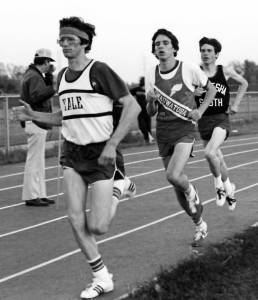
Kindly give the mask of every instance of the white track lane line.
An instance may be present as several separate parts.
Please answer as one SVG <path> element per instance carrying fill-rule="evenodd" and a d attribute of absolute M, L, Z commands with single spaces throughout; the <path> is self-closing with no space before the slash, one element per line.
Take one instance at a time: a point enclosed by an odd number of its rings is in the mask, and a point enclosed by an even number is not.
<path fill-rule="evenodd" d="M 224 155 L 224 157 L 227 157 L 240 154 L 243 154 L 256 151 L 258 150 L 258 148 L 253 149 L 237 152 L 232 153 Z M 160 168 L 153 171 L 148 172 L 139 174 L 137 175 L 129 176 L 129 178 L 134 178 L 149 174 L 162 171 L 164 170 L 164 168 Z M 5 206 L 0 207 L 0 211 L 3 210 L 19 206 L 25 204 L 22 202 L 14 204 L 11 205 Z M 194 163 L 205 161 L 205 159 L 201 159 L 199 160 L 191 161 L 186 164 L 189 165 L 190 165 Z M 1 189 L 0 188 L 0 192 L 3 190 L 7 190 L 15 188 L 22 187 L 22 185 L 18 185 L 20 186 L 15 186 L 7 188 Z M 52 178 L 47 180 L 45 181 L 52 181 L 58 179 L 56 178 Z M 49 195 L 49 198 L 57 197 L 57 194 L 53 195 Z M 125 167 L 126 166 L 132 163 L 125 163 Z M 64 194 L 60 192 L 59 196 Z M 154 159 L 160 159 L 160 157 L 156 158 Z M 141 162 L 143 161 L 139 161 L 137 162 Z"/>
<path fill-rule="evenodd" d="M 22 232 L 32 229 L 49 224 L 55 222 L 62 220 L 68 217 L 65 215 L 54 219 L 49 220 L 33 225 L 9 232 L 2 234 L 0 234 L 0 238 L 6 237 L 9 236 Z M 135 195 L 134 199 L 154 193 L 170 188 L 172 188 L 172 186 L 171 185 L 167 185 L 167 186 L 153 190 L 140 194 Z M 227 169 L 230 170 L 240 168 L 244 166 L 253 164 L 258 163 L 258 159 L 257 161 L 255 161 L 243 164 L 237 165 Z M 213 174 L 209 173 L 189 180 L 191 181 L 189 182 L 194 182 L 201 179 L 206 178 L 212 175 Z M 125 199 L 120 200 L 121 203 L 129 200 L 129 198 L 125 198 Z M 90 210 L 86 210 L 87 213 Z M 131 202 L 133 199 L 130 199 Z"/>
<path fill-rule="evenodd" d="M 82 251 L 80 249 L 76 249 L 76 250 L 69 252 L 50 260 L 44 262 L 16 273 L 0 278 L 0 283 L 3 283 L 15 278 L 19 277 L 23 275 L 51 264 L 53 263 L 64 259 L 80 252 Z M 97 244 L 102 244 L 122 237 L 149 227 L 163 222 L 173 218 L 184 213 L 186 213 L 182 210 L 177 212 L 149 223 L 143 225 L 115 235 L 97 242 Z M 237 190 L 236 193 L 238 193 L 254 187 L 258 186 L 258 182 L 254 184 L 250 185 Z M 214 201 L 215 201 L 215 198 L 211 198 L 203 202 L 203 205 L 205 205 Z"/>
<path fill-rule="evenodd" d="M 157 148 L 152 150 L 138 152 L 126 153 L 123 153 L 124 158 L 125 157 L 128 156 L 145 154 L 148 153 L 158 152 Z M 227 140 L 223 143 L 226 144 L 233 142 L 239 142 L 249 140 L 253 140 L 258 138 L 256 137 L 251 137 L 253 138 L 234 139 Z M 10 177 L 15 176 L 23 175 L 25 173 L 23 172 L 15 172 L 17 173 L 8 174 L 0 176 L 0 180 L 6 178 Z M 48 170 L 60 167 L 56 165 L 54 166 L 50 166 L 45 168 L 45 170 Z M 195 147 L 198 147 L 203 145 L 200 143 L 196 144 L 195 143 Z M 233 147 L 236 145 L 229 145 L 231 146 L 226 146 L 229 147 Z M 248 145 L 253 143 L 247 143 L 243 145 Z M 199 151 L 195 151 L 195 152 L 204 151 L 202 150 L 197 150 Z M 223 147 L 222 148 L 223 150 Z"/>
<path fill-rule="evenodd" d="M 126 163 L 125 162 L 125 166 L 130 165 L 146 162 L 155 160 L 159 160 L 162 158 L 158 157 L 153 157 L 155 158 L 151 158 L 142 160 L 134 161 Z M 17 185 L 4 188 L 0 188 L 0 193 L 1 191 L 5 191 L 7 190 L 19 188 L 23 187 L 22 183 L 21 185 Z M 256 151 L 258 149 L 256 148 L 254 149 L 237 152 L 234 153 L 239 154 L 240 154 L 248 152 Z M 253 143 L 243 144 L 234 145 L 234 147 L 238 147 L 248 145 L 258 144 L 258 142 Z M 54 181 L 52 180 L 57 180 L 57 177 L 53 177 L 55 178 L 51 178 L 44 180 L 47 182 Z M 221 149 L 230 148 L 233 146 L 223 146 L 225 147 L 221 147 Z M 194 153 L 198 152 L 202 152 L 205 150 L 202 149 L 194 151 Z M 228 155 L 224 155 L 224 157 L 230 156 L 230 154 L 226 154 Z M 64 177 L 59 177 L 62 178 Z"/>

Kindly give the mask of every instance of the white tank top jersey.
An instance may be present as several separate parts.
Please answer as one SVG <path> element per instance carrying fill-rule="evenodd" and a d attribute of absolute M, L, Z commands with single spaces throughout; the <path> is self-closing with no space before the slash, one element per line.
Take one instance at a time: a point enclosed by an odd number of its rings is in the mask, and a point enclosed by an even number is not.
<path fill-rule="evenodd" d="M 58 92 L 60 105 L 63 117 L 62 126 L 62 133 L 65 139 L 79 145 L 84 145 L 101 142 L 108 140 L 113 132 L 113 119 L 112 115 L 113 105 L 113 100 L 102 94 L 95 92 L 90 81 L 90 71 L 94 61 L 92 61 L 85 69 L 79 78 L 72 82 L 67 82 L 65 78 L 66 70 L 63 74 L 60 83 Z"/>

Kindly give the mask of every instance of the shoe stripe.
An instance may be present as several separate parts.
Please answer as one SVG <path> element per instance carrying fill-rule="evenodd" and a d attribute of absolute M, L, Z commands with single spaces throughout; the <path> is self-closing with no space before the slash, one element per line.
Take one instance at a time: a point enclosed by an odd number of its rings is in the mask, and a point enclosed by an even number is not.
<path fill-rule="evenodd" d="M 231 204 L 236 203 L 236 199 L 234 198 L 226 197 L 226 199 L 229 205 L 233 205 Z"/>
<path fill-rule="evenodd" d="M 100 295 L 104 293 L 104 289 L 99 285 L 97 285 L 92 289 L 94 290 Z"/>
<path fill-rule="evenodd" d="M 135 185 L 132 181 L 128 189 L 129 190 L 133 191 L 135 189 Z"/>
<path fill-rule="evenodd" d="M 121 196 L 121 192 L 118 188 L 114 187 L 113 188 L 113 196 L 117 197 L 119 199 Z"/>
<path fill-rule="evenodd" d="M 226 193 L 225 190 L 221 189 L 217 189 L 217 194 L 219 198 L 225 197 Z"/>

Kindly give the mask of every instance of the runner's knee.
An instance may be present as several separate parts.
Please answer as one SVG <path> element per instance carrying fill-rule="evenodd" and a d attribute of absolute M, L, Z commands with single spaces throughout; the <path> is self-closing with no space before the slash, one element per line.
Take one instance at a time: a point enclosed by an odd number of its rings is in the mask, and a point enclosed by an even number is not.
<path fill-rule="evenodd" d="M 97 221 L 89 221 L 88 224 L 88 230 L 92 233 L 96 235 L 102 235 L 108 232 L 109 228 L 109 224 L 108 222 L 104 222 L 101 220 Z"/>
<path fill-rule="evenodd" d="M 204 154 L 206 159 L 211 160 L 217 157 L 216 151 L 215 151 L 212 149 L 205 149 L 205 150 Z"/>
<path fill-rule="evenodd" d="M 171 170 L 173 171 L 166 172 L 166 177 L 168 181 L 172 184 L 177 185 L 178 181 L 179 181 L 180 173 L 175 170 Z"/>

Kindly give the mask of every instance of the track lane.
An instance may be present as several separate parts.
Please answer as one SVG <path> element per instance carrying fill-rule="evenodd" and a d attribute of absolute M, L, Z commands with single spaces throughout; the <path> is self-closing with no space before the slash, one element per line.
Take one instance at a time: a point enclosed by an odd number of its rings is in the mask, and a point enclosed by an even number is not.
<path fill-rule="evenodd" d="M 118 216 L 113 225 L 109 234 L 100 244 L 106 262 L 115 276 L 116 288 L 115 292 L 99 299 L 111 300 L 125 293 L 128 285 L 135 286 L 135 280 L 142 280 L 151 275 L 162 264 L 175 263 L 180 259 L 188 256 L 188 243 L 193 234 L 191 223 L 184 213 L 175 217 L 148 227 L 120 236 L 115 239 L 105 240 L 111 238 L 126 230 L 142 226 L 163 217 L 170 212 L 177 213 L 180 209 L 176 201 L 171 202 L 171 189 L 166 183 L 164 175 L 161 171 L 155 172 L 150 168 L 148 176 L 137 176 L 135 164 L 127 165 L 127 170 L 130 175 L 135 175 L 135 179 L 140 188 L 139 193 L 144 189 L 146 194 L 131 201 L 126 201 L 119 207 Z M 48 264 L 44 267 L 23 274 L 1 283 L 0 289 L 3 300 L 31 300 L 38 299 L 59 300 L 78 299 L 78 294 L 89 271 L 82 255 L 71 255 L 56 262 Z M 235 231 L 241 230 L 255 220 L 257 213 L 257 201 L 254 200 L 257 193 L 257 165 L 251 162 L 257 158 L 257 151 L 243 152 L 248 150 L 226 148 L 224 153 L 229 154 L 225 159 L 231 168 L 230 175 L 240 189 L 253 184 L 248 190 L 239 191 L 238 195 L 242 198 L 239 202 L 239 208 L 234 214 L 230 214 L 226 208 L 218 209 L 214 204 L 212 200 L 205 210 L 205 216 L 213 230 L 209 234 L 209 241 L 220 240 Z M 39 228 L 0 239 L 0 246 L 5 239 L 4 249 L 13 248 L 17 245 L 21 247 L 19 256 L 13 251 L 13 262 L 11 254 L 9 264 L 14 271 L 18 271 L 16 263 L 23 268 L 19 270 L 26 270 L 26 263 L 22 257 L 31 256 L 32 268 L 42 262 L 44 256 L 51 258 L 55 252 L 64 253 L 64 249 L 71 248 L 70 252 L 77 251 L 75 242 L 73 241 L 69 227 L 64 221 L 54 223 Z M 197 181 L 198 189 L 202 199 L 212 199 L 213 190 L 210 176 L 205 176 L 208 171 L 206 163 L 202 161 L 195 163 L 191 162 L 187 167 L 187 174 L 191 177 L 199 175 Z M 0 214 L 1 224 L 3 213 L 13 215 L 14 211 L 20 212 L 21 206 L 14 209 L 3 210 Z M 47 241 L 44 250 L 39 242 L 42 238 Z M 161 189 L 153 193 L 154 183 Z M 68 238 L 53 238 L 57 233 Z M 203 152 L 197 152 L 196 161 L 200 158 Z M 231 151 L 242 152 L 235 155 L 230 155 Z M 55 243 L 60 244 L 60 248 L 55 247 Z M 16 272 L 6 272 L 7 276 Z M 23 206 L 24 210 L 28 213 L 27 207 Z M 25 248 L 23 242 L 30 245 Z M 52 208 L 51 213 L 58 213 Z M 19 214 L 13 216 L 15 221 Z M 41 256 L 40 251 L 47 252 Z M 53 283 L 58 280 L 58 284 Z M 12 240 L 11 245 L 8 241 Z M 152 163 L 156 166 L 156 162 Z"/>

